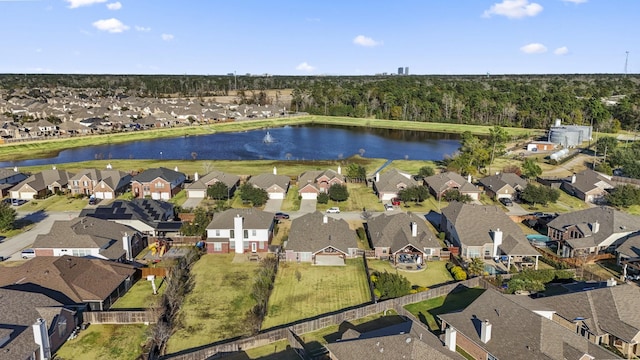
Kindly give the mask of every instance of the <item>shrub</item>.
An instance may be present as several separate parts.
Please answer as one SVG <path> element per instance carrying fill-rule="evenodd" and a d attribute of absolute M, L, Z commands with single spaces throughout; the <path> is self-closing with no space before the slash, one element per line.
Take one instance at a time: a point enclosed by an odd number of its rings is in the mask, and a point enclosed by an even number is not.
<path fill-rule="evenodd" d="M 322 204 L 327 204 L 329 200 L 329 195 L 326 193 L 320 193 L 317 198 L 317 203 Z"/>
<path fill-rule="evenodd" d="M 356 231 L 358 238 L 362 241 L 364 241 L 366 237 L 365 231 L 363 227 L 360 227 L 356 229 Z"/>
<path fill-rule="evenodd" d="M 452 275 L 456 281 L 462 281 L 467 279 L 467 273 L 459 266 L 454 266 L 450 271 Z"/>
<path fill-rule="evenodd" d="M 455 264 L 451 262 L 447 262 L 445 266 L 447 270 L 451 272 L 451 270 L 455 265 Z"/>

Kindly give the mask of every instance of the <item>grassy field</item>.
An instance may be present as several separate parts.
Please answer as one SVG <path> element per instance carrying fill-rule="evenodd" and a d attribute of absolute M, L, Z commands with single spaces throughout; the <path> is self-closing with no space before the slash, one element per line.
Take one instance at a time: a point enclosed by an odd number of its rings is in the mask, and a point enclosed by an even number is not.
<path fill-rule="evenodd" d="M 377 128 L 453 133 L 461 133 L 467 131 L 479 135 L 485 135 L 489 133 L 490 126 L 443 123 L 369 119 L 342 117 L 316 116 L 277 118 L 220 123 L 197 126 L 189 126 L 99 135 L 82 136 L 78 137 L 10 144 L 0 146 L 0 160 L 17 160 L 54 154 L 64 149 L 76 148 L 94 145 L 99 145 L 148 140 L 160 138 L 201 135 L 223 132 L 232 132 L 274 127 L 281 127 L 287 125 L 320 124 L 344 126 L 357 126 Z M 504 128 L 512 136 L 531 136 L 542 133 L 542 130 L 515 128 Z"/>
<path fill-rule="evenodd" d="M 20 211 L 34 212 L 46 209 L 49 211 L 79 211 L 88 205 L 88 198 L 78 199 L 73 197 L 69 197 L 65 195 L 53 195 L 45 199 L 30 200 L 16 209 Z"/>
<path fill-rule="evenodd" d="M 143 346 L 146 342 L 147 337 L 146 332 L 148 327 L 144 325 L 102 325 L 92 324 L 85 330 L 80 332 L 77 338 L 66 342 L 57 352 L 56 359 L 63 360 L 85 360 L 104 359 L 135 360 L 142 354 Z"/>
<path fill-rule="evenodd" d="M 331 200 L 326 204 L 317 204 L 316 209 L 322 212 L 331 207 L 339 207 L 341 211 L 360 211 L 364 208 L 371 211 L 384 211 L 383 204 L 379 201 L 377 197 L 373 192 L 372 188 L 368 187 L 363 184 L 353 183 L 347 183 L 348 193 L 349 191 L 349 197 L 346 201 L 338 202 Z"/>
<path fill-rule="evenodd" d="M 425 287 L 430 287 L 435 285 L 453 281 L 453 279 L 449 271 L 445 268 L 446 262 L 442 261 L 432 261 L 428 262 L 425 270 L 417 272 L 405 271 L 397 271 L 397 273 L 407 278 L 410 282 L 413 285 Z M 383 260 L 368 260 L 369 269 L 372 271 L 395 273 L 396 271 L 390 264 L 389 261 Z"/>
<path fill-rule="evenodd" d="M 368 283 L 361 259 L 347 260 L 347 265 L 343 267 L 338 266 L 334 267 L 314 266 L 310 264 L 284 263 L 280 265 L 268 306 L 268 313 L 261 328 L 265 329 L 348 307 L 370 302 Z M 300 273 L 300 282 L 296 278 L 296 272 Z"/>
<path fill-rule="evenodd" d="M 251 296 L 251 287 L 253 283 L 253 275 L 259 264 L 255 262 L 232 263 L 235 254 L 218 254 L 214 255 L 204 255 L 194 266 L 192 270 L 192 277 L 195 283 L 194 288 L 186 297 L 180 311 L 184 326 L 171 336 L 167 346 L 167 352 L 171 353 L 229 338 L 246 334 L 248 330 L 244 323 L 245 315 L 255 303 Z"/>
<path fill-rule="evenodd" d="M 144 278 L 143 278 L 131 287 L 128 292 L 114 303 L 111 309 L 126 309 L 149 308 L 158 304 L 166 288 L 164 278 L 156 278 L 155 282 L 159 293 L 154 296 L 151 283 Z"/>
<path fill-rule="evenodd" d="M 300 358 L 292 348 L 286 339 L 263 346 L 254 348 L 224 356 L 224 360 L 245 360 L 249 359 L 272 360 L 299 360 Z"/>
<path fill-rule="evenodd" d="M 405 308 L 429 327 L 432 332 L 438 333 L 440 329 L 439 327 L 439 323 L 436 319 L 437 315 L 461 310 L 470 304 L 484 292 L 484 289 L 478 288 L 472 288 L 461 291 L 452 293 L 448 295 L 435 298 L 412 304 L 406 305 Z"/>
<path fill-rule="evenodd" d="M 288 190 L 286 197 L 283 201 L 281 208 L 282 211 L 298 211 L 300 208 L 301 201 L 299 198 L 298 190 L 299 190 L 297 185 L 291 185 Z"/>

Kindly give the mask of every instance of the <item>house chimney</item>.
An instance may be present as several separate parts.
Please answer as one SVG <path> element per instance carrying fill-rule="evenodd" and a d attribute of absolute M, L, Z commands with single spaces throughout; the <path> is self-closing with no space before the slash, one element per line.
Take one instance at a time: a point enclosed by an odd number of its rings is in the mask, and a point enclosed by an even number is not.
<path fill-rule="evenodd" d="M 273 174 L 276 175 L 277 175 L 277 169 L 274 165 L 273 170 Z"/>
<path fill-rule="evenodd" d="M 178 172 L 179 170 L 178 171 L 178 167 L 177 165 L 174 169 L 174 171 Z"/>
<path fill-rule="evenodd" d="M 467 177 L 467 182 L 470 183 L 472 182 L 472 179 L 470 174 L 468 174 Z"/>
<path fill-rule="evenodd" d="M 131 245 L 131 237 L 125 232 L 124 236 L 122 238 L 123 244 L 123 248 L 125 251 L 125 256 L 126 260 L 130 261 L 133 260 Z"/>
<path fill-rule="evenodd" d="M 415 222 L 411 222 L 411 233 L 413 238 L 417 237 L 418 230 L 417 227 L 417 223 Z"/>
<path fill-rule="evenodd" d="M 339 164 L 337 171 L 338 174 L 341 175 L 341 167 Z"/>
<path fill-rule="evenodd" d="M 107 169 L 112 169 L 112 166 L 109 162 L 106 166 Z"/>
<path fill-rule="evenodd" d="M 456 342 L 457 330 L 454 328 L 450 326 L 446 328 L 445 333 L 445 344 L 450 351 L 455 352 L 456 350 Z"/>
<path fill-rule="evenodd" d="M 34 339 L 35 343 L 39 346 L 40 359 L 46 360 L 51 359 L 51 349 L 50 342 L 46 320 L 38 318 L 35 323 L 31 326 L 34 334 Z"/>
<path fill-rule="evenodd" d="M 379 172 L 376 172 L 375 177 L 375 181 L 378 182 L 380 181 L 380 176 Z"/>
<path fill-rule="evenodd" d="M 13 168 L 14 172 L 18 172 L 18 167 L 16 166 L 14 166 L 14 170 Z"/>
<path fill-rule="evenodd" d="M 328 223 L 328 217 L 327 215 L 323 215 L 323 223 L 326 224 Z"/>
<path fill-rule="evenodd" d="M 194 181 L 198 181 L 199 180 L 199 176 L 198 172 L 195 172 L 194 175 Z"/>
<path fill-rule="evenodd" d="M 235 243 L 235 253 L 240 254 L 244 253 L 243 238 L 243 218 L 238 213 L 234 219 L 234 239 L 229 239 Z"/>
<path fill-rule="evenodd" d="M 599 228 L 600 226 L 598 221 L 595 221 L 595 222 L 591 224 L 591 229 L 594 234 L 599 232 Z"/>
<path fill-rule="evenodd" d="M 54 170 L 56 170 L 57 169 L 56 165 L 53 165 L 52 168 Z"/>
<path fill-rule="evenodd" d="M 502 243 L 503 234 L 501 230 L 498 227 L 497 229 L 493 231 L 493 248 L 492 257 L 497 257 L 498 255 L 498 248 Z"/>
<path fill-rule="evenodd" d="M 571 179 L 571 184 L 574 184 L 576 181 L 576 175 L 577 174 L 573 173 Z"/>
<path fill-rule="evenodd" d="M 492 324 L 487 320 L 486 320 L 482 322 L 481 327 L 481 331 L 480 338 L 482 342 L 486 344 L 487 342 L 491 340 L 491 338 Z"/>

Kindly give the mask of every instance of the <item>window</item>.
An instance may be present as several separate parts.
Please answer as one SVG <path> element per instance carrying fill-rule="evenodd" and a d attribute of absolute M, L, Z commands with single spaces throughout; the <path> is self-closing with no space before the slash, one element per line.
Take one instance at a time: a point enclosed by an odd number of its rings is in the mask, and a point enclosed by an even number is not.
<path fill-rule="evenodd" d="M 91 255 L 91 250 L 89 249 L 72 249 L 72 256 L 81 257 L 87 256 Z"/>
<path fill-rule="evenodd" d="M 230 230 L 230 237 L 231 239 L 235 238 L 235 232 L 234 230 Z"/>
<path fill-rule="evenodd" d="M 387 254 L 387 250 L 385 247 L 382 251 L 382 254 Z"/>
<path fill-rule="evenodd" d="M 215 231 L 215 236 L 218 237 L 220 236 L 220 231 L 221 230 L 217 229 Z"/>
<path fill-rule="evenodd" d="M 216 252 L 222 251 L 222 243 L 218 242 L 215 242 L 214 245 L 214 251 L 218 251 Z"/>
<path fill-rule="evenodd" d="M 430 248 L 425 248 L 423 249 L 426 256 L 431 256 L 432 254 L 432 249 Z"/>
<path fill-rule="evenodd" d="M 156 188 L 163 188 L 165 187 L 165 183 L 158 181 L 156 184 Z"/>
<path fill-rule="evenodd" d="M 246 241 L 242 243 L 244 244 L 243 245 L 245 250 L 249 249 L 250 243 L 251 242 Z"/>
<path fill-rule="evenodd" d="M 496 357 L 490 354 L 487 354 L 487 360 L 498 360 Z"/>
<path fill-rule="evenodd" d="M 235 243 L 234 241 L 230 241 L 230 249 L 233 250 L 235 249 Z"/>
<path fill-rule="evenodd" d="M 251 229 L 251 234 L 254 238 L 257 234 L 257 230 L 253 229 L 252 231 Z"/>
<path fill-rule="evenodd" d="M 244 231 L 243 235 L 246 240 L 249 236 L 248 230 L 244 230 Z"/>
<path fill-rule="evenodd" d="M 83 185 L 85 188 L 88 184 L 87 183 L 87 181 L 83 181 Z"/>
<path fill-rule="evenodd" d="M 61 317 L 58 321 L 58 327 L 57 325 L 58 332 L 58 336 L 63 339 L 66 334 L 67 326 L 67 321 L 66 319 Z"/>

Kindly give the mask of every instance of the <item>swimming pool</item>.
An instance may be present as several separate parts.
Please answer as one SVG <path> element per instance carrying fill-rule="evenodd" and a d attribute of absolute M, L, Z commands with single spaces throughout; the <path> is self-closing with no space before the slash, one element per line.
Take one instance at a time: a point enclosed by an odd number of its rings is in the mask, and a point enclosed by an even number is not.
<path fill-rule="evenodd" d="M 502 271 L 498 270 L 496 267 L 490 264 L 484 264 L 484 271 L 490 275 L 492 276 L 498 274 L 502 273 Z"/>
<path fill-rule="evenodd" d="M 532 246 L 542 247 L 546 247 L 548 242 L 551 240 L 548 236 L 539 234 L 528 234 L 530 235 L 526 235 L 527 239 L 528 239 Z"/>

